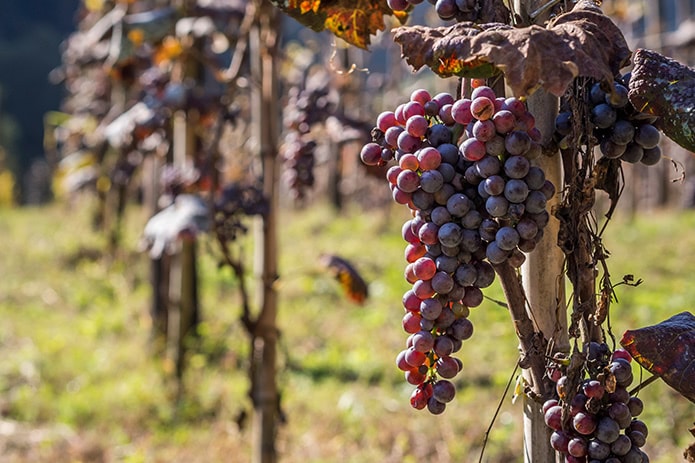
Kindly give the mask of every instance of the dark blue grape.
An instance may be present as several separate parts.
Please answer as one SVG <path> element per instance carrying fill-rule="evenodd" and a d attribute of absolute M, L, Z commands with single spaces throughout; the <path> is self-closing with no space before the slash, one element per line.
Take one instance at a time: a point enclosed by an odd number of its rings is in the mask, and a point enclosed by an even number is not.
<path fill-rule="evenodd" d="M 430 397 L 427 402 L 427 408 L 430 413 L 434 415 L 438 415 L 444 412 L 446 408 L 446 404 L 439 401 L 434 398 L 435 397 Z"/>
<path fill-rule="evenodd" d="M 601 87 L 601 84 L 598 82 L 591 86 L 590 93 L 590 100 L 593 104 L 597 105 L 598 104 L 605 103 L 606 94 Z"/>
<path fill-rule="evenodd" d="M 530 164 L 527 158 L 520 156 L 511 156 L 504 162 L 504 172 L 509 178 L 520 179 L 524 178 L 529 172 L 530 168 Z"/>
<path fill-rule="evenodd" d="M 471 253 L 475 253 L 482 245 L 482 240 L 481 240 L 478 232 L 474 230 L 463 229 L 462 234 L 463 234 L 463 238 L 461 243 L 461 247 L 465 250 Z"/>
<path fill-rule="evenodd" d="M 439 229 L 438 233 L 438 237 L 439 241 L 442 246 L 452 247 L 457 246 L 461 243 L 462 239 L 462 231 L 461 227 L 454 223 L 449 222 L 442 225 Z"/>
<path fill-rule="evenodd" d="M 506 261 L 509 255 L 509 251 L 501 249 L 494 240 L 487 245 L 486 252 L 487 259 L 493 264 L 500 264 Z"/>
<path fill-rule="evenodd" d="M 427 210 L 433 206 L 434 202 L 434 197 L 432 193 L 429 193 L 421 189 L 415 190 L 412 195 L 412 201 L 416 208 L 423 210 Z"/>
<path fill-rule="evenodd" d="M 444 224 L 451 221 L 451 215 L 445 206 L 436 206 L 432 211 L 430 215 L 430 220 L 437 225 L 441 227 Z"/>
<path fill-rule="evenodd" d="M 444 255 L 439 255 L 435 260 L 436 265 L 438 270 L 449 273 L 453 273 L 457 270 L 459 263 L 457 258 Z"/>
<path fill-rule="evenodd" d="M 635 143 L 631 143 L 627 145 L 625 152 L 621 155 L 620 160 L 631 163 L 635 163 L 639 162 L 642 158 L 644 154 L 644 150 L 639 144 Z"/>
<path fill-rule="evenodd" d="M 643 165 L 651 166 L 657 164 L 660 160 L 662 156 L 661 150 L 659 146 L 656 146 L 652 148 L 647 148 L 643 150 L 643 156 L 640 161 Z"/>
<path fill-rule="evenodd" d="M 524 180 L 516 179 L 510 179 L 506 184 L 504 188 L 504 195 L 510 203 L 523 203 L 526 199 L 529 193 L 529 188 Z"/>
<path fill-rule="evenodd" d="M 431 170 L 423 172 L 420 178 L 420 187 L 426 192 L 430 193 L 434 193 L 440 190 L 444 184 L 443 176 L 439 171 L 435 170 Z"/>
<path fill-rule="evenodd" d="M 455 192 L 455 188 L 450 184 L 444 183 L 440 190 L 434 193 L 434 197 L 436 204 L 441 205 L 446 205 L 448 200 Z"/>
<path fill-rule="evenodd" d="M 635 129 L 633 124 L 629 120 L 621 119 L 616 121 L 611 130 L 610 136 L 610 140 L 614 143 L 622 145 L 626 145 L 631 142 L 633 138 L 635 133 Z"/>
<path fill-rule="evenodd" d="M 439 380 L 433 385 L 432 392 L 432 397 L 438 401 L 443 403 L 447 403 L 454 399 L 455 393 L 455 387 L 453 383 L 447 380 Z"/>
<path fill-rule="evenodd" d="M 492 196 L 487 199 L 485 203 L 485 207 L 488 213 L 493 217 L 502 217 L 506 214 L 508 210 L 509 204 L 508 200 L 503 196 Z"/>
<path fill-rule="evenodd" d="M 471 264 L 463 264 L 458 266 L 455 272 L 454 278 L 457 284 L 464 287 L 473 285 L 478 277 L 478 273 L 475 266 Z"/>
<path fill-rule="evenodd" d="M 438 151 L 439 151 L 442 158 L 442 162 L 445 162 L 454 166 L 457 164 L 460 155 L 458 146 L 450 143 L 444 143 L 437 146 Z"/>
<path fill-rule="evenodd" d="M 598 127 L 604 129 L 611 127 L 615 122 L 617 118 L 617 114 L 615 110 L 609 104 L 602 103 L 594 107 L 591 112 L 591 121 Z"/>
<path fill-rule="evenodd" d="M 530 192 L 524 204 L 525 204 L 527 212 L 531 214 L 537 214 L 545 211 L 547 200 L 546 196 L 539 190 Z"/>
<path fill-rule="evenodd" d="M 619 437 L 620 433 L 620 427 L 616 421 L 609 417 L 601 417 L 597 425 L 595 433 L 595 437 L 605 443 L 610 444 L 614 442 Z"/>
<path fill-rule="evenodd" d="M 519 243 L 520 237 L 518 233 L 515 228 L 508 226 L 504 226 L 499 229 L 496 234 L 495 241 L 500 249 L 504 251 L 510 251 L 516 247 Z"/>
<path fill-rule="evenodd" d="M 426 136 L 428 140 L 434 147 L 438 147 L 443 144 L 449 144 L 452 139 L 452 135 L 451 131 L 448 127 L 443 124 L 435 124 L 430 127 L 427 130 Z"/>
<path fill-rule="evenodd" d="M 560 112 L 556 118 L 555 123 L 555 129 L 560 135 L 564 136 L 568 135 L 571 131 L 572 127 L 572 112 Z"/>
<path fill-rule="evenodd" d="M 439 271 L 432 277 L 431 284 L 434 291 L 439 294 L 447 294 L 453 289 L 454 285 L 454 280 L 447 272 Z"/>
<path fill-rule="evenodd" d="M 461 221 L 461 225 L 465 228 L 473 230 L 477 229 L 480 225 L 483 219 L 480 213 L 476 210 L 472 209 L 462 217 Z"/>
<path fill-rule="evenodd" d="M 626 149 L 626 145 L 622 144 L 617 144 L 609 139 L 606 139 L 600 142 L 600 150 L 603 156 L 609 159 L 615 159 L 620 158 Z"/>
<path fill-rule="evenodd" d="M 446 204 L 446 208 L 450 214 L 454 217 L 462 217 L 466 214 L 471 210 L 472 204 L 469 198 L 465 195 L 461 193 L 455 193 L 449 197 Z"/>
<path fill-rule="evenodd" d="M 496 234 L 499 229 L 499 225 L 498 222 L 492 219 L 484 219 L 481 223 L 478 230 L 480 235 L 482 239 L 489 242 L 494 240 Z"/>
<path fill-rule="evenodd" d="M 497 135 L 485 143 L 485 147 L 487 155 L 495 156 L 499 156 L 503 154 L 505 150 L 505 137 Z"/>
<path fill-rule="evenodd" d="M 615 83 L 614 86 L 613 92 L 606 94 L 605 102 L 609 104 L 615 108 L 622 108 L 626 106 L 629 102 L 628 95 L 628 89 L 620 83 Z"/>
<path fill-rule="evenodd" d="M 448 329 L 447 332 L 452 338 L 456 340 L 463 341 L 469 339 L 472 335 L 474 330 L 472 322 L 466 318 L 460 318 L 456 319 Z"/>
<path fill-rule="evenodd" d="M 527 174 L 524 179 L 530 190 L 536 190 L 541 189 L 546 179 L 543 169 L 539 167 L 535 166 L 531 166 Z"/>
<path fill-rule="evenodd" d="M 445 183 L 450 183 L 454 178 L 456 174 L 456 171 L 453 165 L 452 165 L 443 161 L 437 169 L 442 175 L 442 177 Z"/>
<path fill-rule="evenodd" d="M 482 261 L 475 263 L 475 265 L 477 272 L 477 278 L 475 284 L 476 287 L 481 288 L 485 288 L 489 286 L 494 282 L 495 276 L 495 272 L 493 267 L 489 263 Z"/>
<path fill-rule="evenodd" d="M 491 176 L 499 173 L 501 169 L 501 165 L 499 160 L 496 156 L 484 156 L 481 160 L 475 162 L 475 167 L 478 175 L 483 178 L 487 178 Z"/>
<path fill-rule="evenodd" d="M 611 451 L 614 455 L 621 456 L 625 455 L 629 452 L 632 447 L 631 441 L 629 437 L 625 435 L 621 435 L 610 445 Z"/>
<path fill-rule="evenodd" d="M 505 180 L 501 176 L 497 175 L 493 175 L 483 180 L 483 185 L 484 191 L 488 194 L 492 196 L 496 196 L 502 194 L 505 189 Z"/>

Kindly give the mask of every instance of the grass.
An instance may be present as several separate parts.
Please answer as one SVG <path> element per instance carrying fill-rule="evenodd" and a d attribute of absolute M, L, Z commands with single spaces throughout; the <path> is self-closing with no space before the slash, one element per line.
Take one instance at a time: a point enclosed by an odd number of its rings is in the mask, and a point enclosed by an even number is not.
<path fill-rule="evenodd" d="M 143 216 L 134 209 L 128 217 L 124 248 L 114 260 L 98 257 L 106 245 L 104 238 L 90 230 L 87 204 L 72 208 L 58 204 L 44 208 L 0 210 L 0 419 L 33 433 L 31 438 L 0 433 L 1 461 L 250 462 L 250 426 L 238 427 L 237 420 L 248 409 L 246 372 L 248 341 L 238 321 L 240 310 L 231 272 L 218 269 L 212 252 L 201 252 L 203 322 L 200 342 L 191 357 L 185 381 L 186 399 L 175 405 L 167 365 L 150 355 L 148 267 L 146 257 L 135 250 Z M 400 328 L 402 292 L 408 287 L 403 280 L 403 243 L 399 235 L 404 213 L 397 209 L 386 215 L 350 209 L 338 217 L 328 208 L 318 206 L 302 211 L 286 211 L 281 219 L 280 300 L 279 324 L 281 337 L 279 384 L 287 423 L 279 429 L 278 446 L 283 462 L 477 462 L 481 443 L 516 361 L 517 345 L 507 312 L 490 301 L 471 311 L 476 333 L 461 351 L 465 371 L 458 378 L 459 393 L 442 417 L 412 410 L 407 402 L 411 391 L 393 362 L 406 339 Z M 630 273 L 645 281 L 637 288 L 618 286 L 619 303 L 613 306 L 611 321 L 617 338 L 626 329 L 652 324 L 691 307 L 695 294 L 690 275 L 695 271 L 695 213 L 661 213 L 632 221 L 619 217 L 609 225 L 604 244 L 613 253 L 608 262 L 615 282 Z M 687 429 L 692 423 L 692 405 L 660 381 L 641 393 L 646 405 L 644 417 L 651 429 L 646 449 L 655 463 L 682 461 L 682 449 L 691 441 Z M 521 406 L 506 399 L 491 434 L 484 458 L 487 463 L 521 462 Z M 320 253 L 336 253 L 354 262 L 370 284 L 370 298 L 363 307 L 349 303 L 338 286 L 317 264 Z M 503 298 L 496 284 L 487 293 L 491 298 Z M 203 240 L 201 248 L 211 250 L 212 244 Z"/>

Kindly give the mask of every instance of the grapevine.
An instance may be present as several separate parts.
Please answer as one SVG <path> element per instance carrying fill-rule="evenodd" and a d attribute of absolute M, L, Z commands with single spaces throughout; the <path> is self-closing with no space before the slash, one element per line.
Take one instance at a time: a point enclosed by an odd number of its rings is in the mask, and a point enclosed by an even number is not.
<path fill-rule="evenodd" d="M 392 164 L 386 173 L 394 201 L 407 206 L 414 216 L 403 225 L 402 236 L 407 243 L 405 277 L 412 286 L 403 296 L 404 315 L 401 326 L 409 335 L 405 349 L 398 355 L 397 366 L 405 373 L 406 381 L 416 386 L 411 398 L 411 405 L 418 410 L 427 407 L 432 414 L 441 414 L 456 392 L 450 380 L 463 369 L 462 361 L 452 356 L 473 333 L 473 325 L 469 318 L 470 310 L 483 302 L 483 289 L 493 283 L 495 276 L 494 265 L 507 263 L 518 269 L 525 260 L 525 254 L 535 248 L 549 219 L 546 203 L 556 192 L 539 167 L 531 166 L 531 162 L 541 156 L 540 134 L 523 102 L 516 98 L 497 97 L 491 88 L 475 80 L 476 87 L 469 98 L 456 99 L 447 92 L 432 96 L 424 89 L 414 90 L 409 101 L 379 115 L 373 133 L 374 141 L 362 147 L 361 158 L 368 165 Z"/>

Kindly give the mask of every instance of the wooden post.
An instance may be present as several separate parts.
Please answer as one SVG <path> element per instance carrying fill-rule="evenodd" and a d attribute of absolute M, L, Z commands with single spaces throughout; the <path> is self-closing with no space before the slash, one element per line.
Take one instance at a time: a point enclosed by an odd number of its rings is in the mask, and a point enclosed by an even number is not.
<path fill-rule="evenodd" d="M 253 83 L 252 106 L 254 136 L 259 151 L 262 170 L 263 193 L 269 204 L 268 213 L 256 221 L 254 232 L 256 288 L 260 313 L 253 324 L 252 341 L 251 394 L 254 408 L 253 429 L 253 463 L 274 463 L 278 460 L 275 444 L 278 423 L 279 399 L 276 381 L 276 364 L 278 331 L 276 322 L 277 314 L 277 295 L 275 284 L 278 277 L 277 260 L 277 215 L 278 203 L 277 180 L 278 113 L 278 72 L 276 65 L 279 25 L 279 16 L 276 8 L 267 1 L 263 0 L 260 7 L 258 19 L 250 34 L 251 79 Z"/>
<path fill-rule="evenodd" d="M 522 276 L 524 289 L 530 310 L 529 316 L 544 336 L 553 346 L 553 351 L 569 351 L 568 329 L 564 287 L 563 269 L 564 255 L 557 245 L 559 222 L 552 214 L 542 239 L 533 252 L 529 254 L 522 268 Z M 558 457 L 549 442 L 551 431 L 545 424 L 540 404 L 524 396 L 523 410 L 524 418 L 524 463 L 548 463 L 556 461 Z M 558 110 L 558 98 L 540 89 L 529 97 L 527 103 L 529 110 L 535 117 L 536 124 L 543 136 L 542 144 L 546 144 L 554 133 L 555 121 Z M 562 164 L 559 153 L 555 153 L 551 156 L 543 156 L 535 163 L 544 170 L 547 179 L 555 185 L 557 192 L 555 198 L 548 202 L 549 211 L 558 204 L 563 185 Z M 545 4 L 548 0 L 515 0 L 515 8 L 528 23 L 542 25 L 547 18 L 548 11 L 532 19 L 528 13 L 536 11 Z M 523 376 L 527 381 L 531 381 L 529 370 L 524 370 Z"/>

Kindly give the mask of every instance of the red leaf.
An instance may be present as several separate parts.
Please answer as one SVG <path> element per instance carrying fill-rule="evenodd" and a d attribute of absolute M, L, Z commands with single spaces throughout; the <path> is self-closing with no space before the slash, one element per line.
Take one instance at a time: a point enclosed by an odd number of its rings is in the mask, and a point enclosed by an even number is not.
<path fill-rule="evenodd" d="M 369 47 L 371 36 L 385 29 L 384 15 L 393 15 L 403 24 L 407 18 L 407 14 L 402 12 L 394 12 L 387 6 L 387 0 L 270 0 L 279 8 L 305 26 L 317 32 L 328 30 L 349 43 L 364 49 Z"/>
<path fill-rule="evenodd" d="M 396 30 L 394 40 L 401 45 L 403 54 L 407 60 L 416 70 L 426 65 L 442 77 L 454 75 L 465 77 L 478 77 L 483 73 L 490 74 L 490 68 L 494 66 L 503 72 L 515 96 L 529 95 L 539 86 L 560 97 L 575 77 L 584 76 L 612 82 L 614 75 L 627 63 L 630 53 L 620 29 L 591 2 L 579 2 L 572 11 L 559 16 L 545 28 L 535 26 L 516 28 L 496 23 L 479 25 L 472 23 L 459 23 L 453 26 L 440 28 L 416 27 L 401 27 Z"/>
<path fill-rule="evenodd" d="M 691 68 L 651 50 L 639 49 L 634 54 L 634 67 L 629 85 L 630 89 L 629 96 L 631 103 L 640 111 L 660 117 L 659 126 L 667 136 L 689 151 L 695 152 L 695 68 Z"/>
<path fill-rule="evenodd" d="M 623 347 L 631 354 L 640 365 L 652 373 L 662 378 L 666 383 L 691 401 L 695 403 L 695 316 L 688 312 L 683 312 L 655 325 L 625 332 L 620 342 Z"/>

